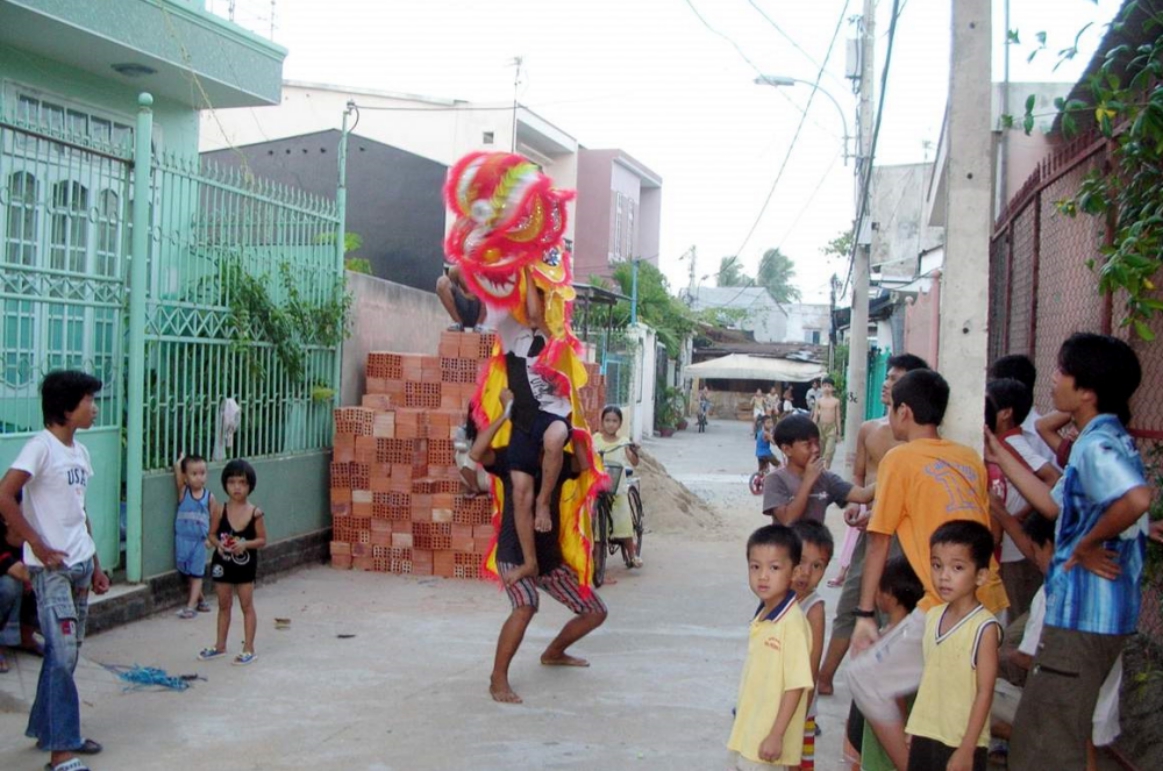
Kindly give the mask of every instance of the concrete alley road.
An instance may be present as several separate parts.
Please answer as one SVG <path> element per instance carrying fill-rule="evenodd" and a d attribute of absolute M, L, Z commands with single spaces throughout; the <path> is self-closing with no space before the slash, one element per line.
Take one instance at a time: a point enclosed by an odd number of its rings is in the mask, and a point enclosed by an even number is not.
<path fill-rule="evenodd" d="M 96 636 L 85 642 L 79 674 L 84 734 L 105 744 L 105 752 L 90 759 L 94 771 L 178 768 L 214 770 L 340 768 L 411 771 L 430 769 L 667 769 L 713 771 L 721 769 L 754 600 L 747 587 L 743 540 L 763 520 L 745 482 L 754 465 L 754 442 L 741 422 L 712 421 L 706 435 L 690 430 L 645 445 L 673 475 L 720 511 L 726 523 L 698 536 L 647 533 L 644 570 L 628 573 L 612 561 L 617 584 L 598 590 L 610 609 L 609 622 L 572 651 L 591 660 L 591 669 L 541 667 L 537 657 L 569 615 L 547 596 L 514 663 L 510 678 L 524 705 L 492 703 L 487 688 L 497 633 L 510 608 L 504 594 L 487 583 L 307 568 L 256 589 L 258 660 L 248 668 L 195 660 L 197 651 L 213 642 L 215 613 L 184 622 L 167 613 Z M 40 660 L 14 654 L 11 673 L 0 675 L 0 769 L 41 769 L 48 758 L 23 736 Z M 101 665 L 138 665 L 202 676 L 186 692 L 129 690 Z M 844 695 L 822 698 L 817 766 L 825 771 L 841 769 L 839 743 L 848 699 Z M 231 653 L 240 648 L 241 618 L 236 610 L 231 631 Z M 274 617 L 291 618 L 290 629 L 274 630 Z M 837 592 L 822 586 L 831 608 Z"/>

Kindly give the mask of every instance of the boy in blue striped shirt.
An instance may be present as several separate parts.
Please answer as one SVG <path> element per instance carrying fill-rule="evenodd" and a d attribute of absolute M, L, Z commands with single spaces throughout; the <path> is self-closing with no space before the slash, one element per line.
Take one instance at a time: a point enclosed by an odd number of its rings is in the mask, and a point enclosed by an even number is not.
<path fill-rule="evenodd" d="M 1086 767 L 1086 740 L 1100 687 L 1137 625 L 1150 493 L 1145 480 L 1141 459 L 1125 427 L 1130 420 L 1129 402 L 1142 378 L 1137 354 L 1124 342 L 1110 336 L 1082 333 L 1071 336 L 1060 349 L 1051 388 L 1055 408 L 1069 413 L 1080 432 L 1062 479 L 1050 490 L 997 444 L 996 438 L 987 433 L 987 451 L 1037 511 L 1058 522 L 1055 552 L 1046 579 L 1046 611 L 1043 635 L 1015 719 L 1009 759 L 1010 770 Z"/>

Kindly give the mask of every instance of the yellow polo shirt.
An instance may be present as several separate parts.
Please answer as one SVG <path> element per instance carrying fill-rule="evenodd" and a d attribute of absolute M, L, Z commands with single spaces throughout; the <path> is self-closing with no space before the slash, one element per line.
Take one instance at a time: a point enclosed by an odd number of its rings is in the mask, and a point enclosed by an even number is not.
<path fill-rule="evenodd" d="M 777 716 L 782 695 L 786 691 L 813 687 L 810 665 L 811 633 L 807 618 L 790 592 L 789 597 L 766 618 L 757 617 L 751 622 L 747 657 L 739 688 L 734 725 L 728 743 L 728 749 L 751 761 L 762 762 L 758 755 L 760 745 L 771 731 Z M 783 754 L 771 765 L 780 766 L 796 766 L 800 764 L 807 702 L 802 698 L 783 736 Z"/>
<path fill-rule="evenodd" d="M 949 605 L 944 604 L 927 611 L 923 641 L 924 665 L 922 680 L 906 729 L 907 734 L 926 737 L 953 748 L 959 747 L 965 734 L 977 691 L 977 653 L 982 634 L 992 624 L 1001 624 L 982 604 L 941 636 L 939 632 L 941 619 Z M 987 718 L 976 743 L 977 747 L 989 747 L 989 722 Z"/>

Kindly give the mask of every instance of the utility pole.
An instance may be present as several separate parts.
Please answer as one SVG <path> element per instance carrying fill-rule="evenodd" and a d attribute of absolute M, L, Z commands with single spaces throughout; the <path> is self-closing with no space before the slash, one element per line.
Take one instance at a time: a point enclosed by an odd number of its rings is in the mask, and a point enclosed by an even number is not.
<path fill-rule="evenodd" d="M 872 144 L 875 121 L 874 84 L 875 24 L 876 0 L 865 0 L 861 23 L 858 128 L 859 153 L 856 165 L 855 204 L 859 217 L 854 225 L 853 240 L 852 292 L 847 382 L 844 457 L 849 470 L 855 464 L 857 435 L 865 417 L 865 396 L 867 389 L 870 248 L 860 244 L 861 236 L 871 216 L 869 201 L 871 194 L 865 195 L 872 172 Z"/>
<path fill-rule="evenodd" d="M 516 153 L 519 103 L 518 101 L 519 89 L 521 83 L 521 70 L 523 63 L 523 56 L 515 56 L 511 63 L 515 68 L 513 88 L 512 125 L 511 152 Z"/>
<path fill-rule="evenodd" d="M 941 292 L 939 347 L 941 369 L 950 386 L 952 396 L 944 423 L 944 436 L 980 449 L 982 444 L 981 409 L 984 399 L 987 346 L 989 239 L 992 227 L 991 216 L 991 128 L 989 111 L 981 108 L 989 103 L 991 84 L 991 0 L 952 0 L 952 40 L 948 124 L 948 195 L 946 203 L 946 254 L 941 281 L 945 287 L 956 287 L 956 291 Z"/>

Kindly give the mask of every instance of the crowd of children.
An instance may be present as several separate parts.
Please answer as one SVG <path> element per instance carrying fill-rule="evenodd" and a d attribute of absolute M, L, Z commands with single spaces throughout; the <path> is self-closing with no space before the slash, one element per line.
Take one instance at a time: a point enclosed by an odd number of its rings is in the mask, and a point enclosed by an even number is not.
<path fill-rule="evenodd" d="M 1056 413 L 1041 417 L 1032 408 L 1035 371 L 1026 357 L 1003 357 L 992 366 L 987 387 L 984 456 L 939 434 L 950 396 L 947 382 L 917 357 L 893 357 L 884 389 L 888 417 L 864 424 L 859 435 L 855 486 L 830 473 L 820 456 L 820 429 L 791 415 L 775 426 L 771 436 L 788 462 L 765 478 L 763 510 L 773 521 L 753 534 L 747 546 L 751 590 L 759 597 L 728 745 L 731 769 L 813 767 L 815 698 L 832 693 L 832 678 L 848 649 L 847 679 L 854 701 L 846 732 L 860 769 L 983 771 L 991 759 L 1018 770 L 1095 768 L 1095 749 L 1117 737 L 1121 650 L 1137 627 L 1142 569 L 1149 528 L 1150 493 L 1140 458 L 1128 433 L 1129 403 L 1142 377 L 1137 357 L 1127 343 L 1109 336 L 1079 333 L 1063 343 L 1050 389 Z M 824 607 L 815 590 L 834 551 L 822 514 L 831 503 L 850 504 L 844 521 L 861 533 L 847 570 L 831 643 L 824 654 Z"/>
<path fill-rule="evenodd" d="M 1004 357 L 991 368 L 985 408 L 985 457 L 938 434 L 951 395 L 946 380 L 915 357 L 894 357 L 883 393 L 889 415 L 860 429 L 855 485 L 826 469 L 818 423 L 795 413 L 760 432 L 787 460 L 765 478 L 763 511 L 773 522 L 754 531 L 747 544 L 750 588 L 758 598 L 728 746 L 732 768 L 814 768 L 816 698 L 830 694 L 837 665 L 850 647 L 847 675 L 854 702 L 847 733 L 864 769 L 983 771 L 989 756 L 1015 769 L 1094 768 L 1094 750 L 1117 737 L 1122 648 L 1137 626 L 1146 542 L 1150 496 L 1141 459 L 1126 429 L 1142 370 L 1131 347 L 1114 337 L 1076 333 L 1062 345 L 1052 383 L 1053 413 L 1042 417 L 1032 409 L 1033 366 L 1023 357 Z M 21 558 L 35 592 L 45 657 L 27 731 L 50 756 L 55 771 L 84 770 L 78 755 L 100 752 L 100 744 L 83 736 L 73 672 L 84 632 L 88 595 L 108 590 L 84 511 L 84 493 L 93 472 L 87 451 L 74 434 L 94 424 L 99 381 L 81 372 L 54 372 L 41 384 L 45 430 L 31 439 L 0 482 L 0 515 L 23 545 Z M 607 608 L 563 561 L 556 533 L 562 486 L 586 471 L 584 453 L 565 452 L 559 468 L 544 468 L 545 431 L 521 463 L 532 483 L 522 496 L 515 461 L 522 447 L 492 448 L 492 440 L 522 400 L 505 390 L 502 414 L 468 439 L 471 459 L 501 480 L 505 491 L 496 561 L 512 607 L 498 642 L 490 691 L 496 701 L 520 702 L 508 681 L 508 667 L 538 606 L 538 591 L 544 590 L 575 613 L 540 657 L 545 665 L 587 666 L 566 649 L 605 622 Z M 234 598 L 242 609 L 244 634 L 236 665 L 256 660 L 254 595 L 259 550 L 267 543 L 264 514 L 250 499 L 258 483 L 254 467 L 234 459 L 222 469 L 223 503 L 208 492 L 206 460 L 191 454 L 176 463 L 175 558 L 188 584 L 182 619 L 208 609 L 201 592 L 208 553 L 218 601 L 217 640 L 197 656 L 204 661 L 226 656 Z M 844 520 L 861 534 L 848 567 L 830 646 L 825 646 L 825 605 L 817 590 L 835 551 L 823 514 L 830 504 L 848 504 Z M 621 413 L 608 407 L 593 441 L 609 459 L 636 466 L 636 448 L 619 438 Z M 543 500 L 550 508 L 547 526 L 531 525 Z"/>

